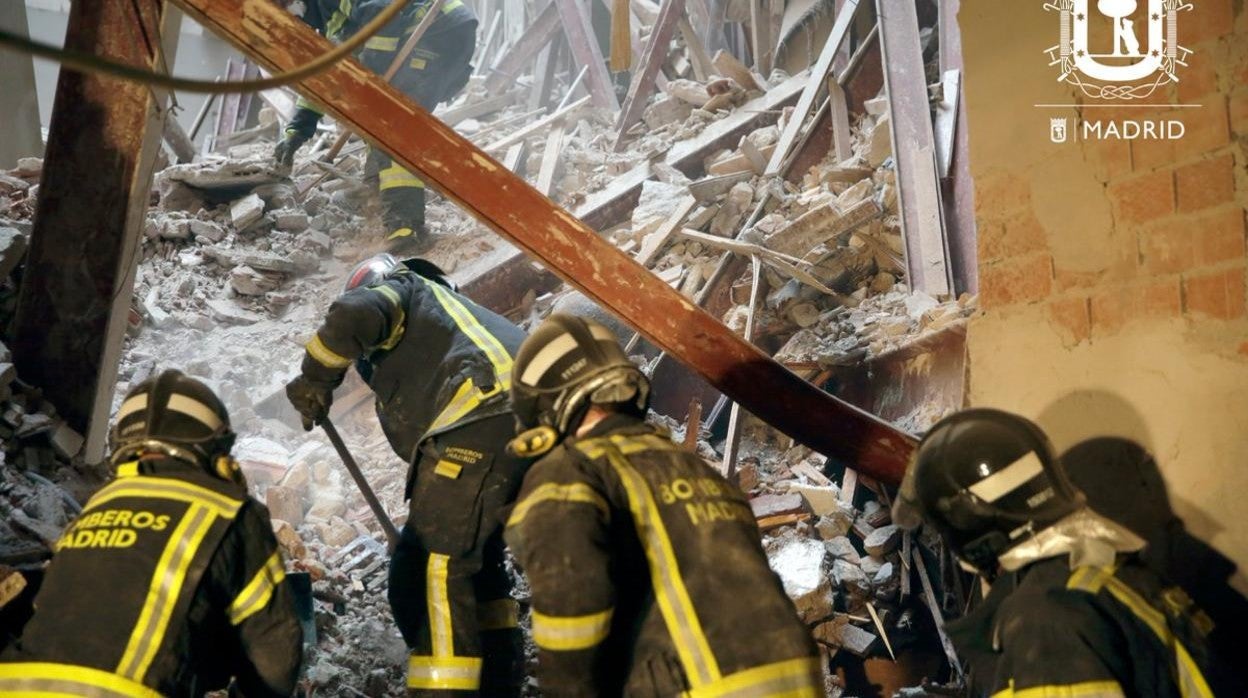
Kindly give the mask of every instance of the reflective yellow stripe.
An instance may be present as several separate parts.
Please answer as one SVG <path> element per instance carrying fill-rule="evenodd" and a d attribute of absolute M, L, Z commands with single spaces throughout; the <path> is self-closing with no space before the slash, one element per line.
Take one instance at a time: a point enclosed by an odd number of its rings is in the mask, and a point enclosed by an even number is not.
<path fill-rule="evenodd" d="M 181 480 L 148 476 L 139 476 L 116 480 L 101 490 L 89 500 L 87 507 L 91 508 L 115 499 L 125 497 L 154 497 L 202 505 L 212 510 L 214 514 L 231 518 L 241 506 L 242 502 L 202 487 Z"/>
<path fill-rule="evenodd" d="M 479 603 L 477 612 L 478 620 L 478 630 L 483 631 L 501 630 L 517 628 L 519 624 L 519 603 L 512 598 L 506 598 Z"/>
<path fill-rule="evenodd" d="M 1098 593 L 1115 572 L 1115 567 L 1103 567 L 1083 566 L 1076 569 L 1071 575 L 1066 585 L 1066 589 L 1081 591 L 1093 594 Z"/>
<path fill-rule="evenodd" d="M 481 658 L 465 657 L 434 657 L 410 655 L 408 664 L 407 687 L 411 689 L 478 690 L 480 685 L 480 674 L 482 663 Z"/>
<path fill-rule="evenodd" d="M 1014 691 L 1012 678 L 1010 686 L 992 695 L 992 698 L 1123 698 L 1124 694 L 1120 685 L 1115 681 L 1095 681 L 1064 685 L 1042 685 Z"/>
<path fill-rule="evenodd" d="M 267 606 L 276 588 L 285 579 L 285 568 L 279 552 L 275 551 L 251 580 L 231 603 L 228 613 L 231 624 L 238 625 Z"/>
<path fill-rule="evenodd" d="M 452 479 L 457 479 L 462 469 L 461 465 L 445 460 L 439 460 L 436 465 L 434 470 L 435 474 Z"/>
<path fill-rule="evenodd" d="M 339 34 L 352 12 L 352 0 L 340 0 L 339 7 L 333 14 L 326 24 L 325 33 L 326 37 L 332 39 L 337 39 Z"/>
<path fill-rule="evenodd" d="M 395 188 L 406 187 L 424 188 L 423 181 L 401 166 L 396 163 L 384 169 L 379 172 L 379 185 L 378 189 L 382 191 Z"/>
<path fill-rule="evenodd" d="M 710 684 L 722 678 L 716 659 L 710 650 L 709 645 L 680 572 L 671 542 L 646 481 L 620 453 L 615 445 L 609 442 L 602 444 L 601 453 L 605 454 L 627 491 L 635 525 L 646 552 L 651 574 L 652 585 L 666 625 L 675 645 L 683 667 L 694 689 Z"/>
<path fill-rule="evenodd" d="M 447 555 L 432 553 L 429 558 L 427 570 L 427 603 L 430 622 L 433 653 L 435 657 L 450 657 L 454 655 L 452 615 L 451 615 L 447 582 L 449 559 Z"/>
<path fill-rule="evenodd" d="M 608 504 L 598 493 L 589 486 L 583 483 L 566 484 L 546 483 L 534 489 L 516 506 L 508 520 L 507 525 L 511 526 L 520 523 L 532 508 L 539 504 L 546 502 L 570 502 L 590 504 L 598 508 L 601 512 L 604 518 L 609 519 L 610 513 Z"/>
<path fill-rule="evenodd" d="M 1117 578 L 1110 577 L 1105 585 L 1108 592 L 1130 609 L 1138 618 L 1152 629 L 1164 646 L 1175 648 L 1175 652 L 1180 691 L 1183 698 L 1212 698 L 1213 694 L 1206 680 L 1190 654 L 1179 640 L 1171 632 L 1164 615 L 1153 607 L 1131 587 Z"/>
<path fill-rule="evenodd" d="M 296 101 L 296 109 L 306 109 L 314 112 L 322 116 L 325 112 L 318 106 L 312 102 L 301 96 L 299 96 Z"/>
<path fill-rule="evenodd" d="M 401 299 L 397 291 L 389 285 L 382 284 L 370 287 L 371 290 L 384 296 L 391 304 L 397 314 L 391 324 L 392 328 L 390 333 L 386 340 L 372 349 L 389 350 L 395 348 L 405 333 L 406 316 Z"/>
<path fill-rule="evenodd" d="M 312 338 L 305 346 L 307 353 L 315 360 L 322 365 L 327 367 L 336 369 L 349 367 L 352 362 L 350 358 L 341 355 L 328 348 L 321 339 L 317 333 Z"/>
<path fill-rule="evenodd" d="M 217 516 L 210 507 L 196 503 L 191 505 L 173 532 L 158 562 L 139 618 L 132 632 L 116 671 L 120 675 L 141 682 L 155 657 L 167 630 L 169 622 L 186 578 L 187 571 L 194 560 L 199 547 Z"/>
<path fill-rule="evenodd" d="M 392 52 L 397 50 L 398 46 L 398 37 L 373 36 L 365 42 L 365 48 L 378 51 Z"/>
<path fill-rule="evenodd" d="M 534 642 L 541 648 L 550 651 L 576 651 L 590 648 L 602 642 L 608 636 L 614 609 L 609 609 L 598 613 L 579 616 L 552 616 L 533 611 L 531 619 Z"/>
<path fill-rule="evenodd" d="M 131 461 L 118 465 L 116 472 L 116 477 L 120 478 L 138 476 L 138 461 Z"/>
<path fill-rule="evenodd" d="M 0 663 L 0 694 L 7 696 L 93 696 L 101 698 L 161 698 L 161 694 L 153 689 L 112 673 L 93 668 L 67 664 L 39 662 Z"/>
<path fill-rule="evenodd" d="M 423 70 L 426 68 L 427 64 L 426 60 L 422 58 L 412 58 L 408 66 L 416 70 Z"/>
<path fill-rule="evenodd" d="M 480 392 L 476 390 L 475 386 L 470 378 L 462 383 L 450 401 L 437 416 L 428 429 L 427 433 L 439 430 L 454 424 L 474 410 L 479 406 L 482 399 Z"/>
<path fill-rule="evenodd" d="M 818 662 L 814 658 L 804 657 L 796 659 L 773 663 L 734 673 L 714 683 L 689 691 L 683 695 L 689 698 L 752 698 L 757 696 L 801 698 L 818 698 L 822 696 L 822 675 Z"/>

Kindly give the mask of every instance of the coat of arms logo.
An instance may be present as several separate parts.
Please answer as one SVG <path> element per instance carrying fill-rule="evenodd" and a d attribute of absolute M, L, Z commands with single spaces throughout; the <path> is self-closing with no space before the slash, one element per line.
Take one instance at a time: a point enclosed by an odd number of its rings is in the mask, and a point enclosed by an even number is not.
<path fill-rule="evenodd" d="M 1068 136 L 1067 127 L 1067 118 L 1050 118 L 1050 138 L 1053 143 L 1062 143 L 1066 142 Z"/>
<path fill-rule="evenodd" d="M 1095 10 L 1089 11 L 1093 0 L 1048 0 L 1044 8 L 1060 13 L 1060 43 L 1046 50 L 1052 66 L 1057 66 L 1061 72 L 1059 80 L 1075 85 L 1088 97 L 1113 100 L 1130 100 L 1146 98 L 1162 86 L 1178 80 L 1175 73 L 1179 66 L 1184 66 L 1192 51 L 1177 44 L 1178 12 L 1192 9 L 1193 4 L 1182 0 L 1146 0 L 1147 10 L 1142 18 L 1133 19 L 1141 3 L 1136 0 L 1095 0 Z M 1090 39 L 1094 22 L 1101 34 L 1108 30 L 1113 43 L 1107 53 L 1103 45 L 1097 46 L 1102 52 L 1096 53 Z M 1141 46 L 1141 38 L 1145 38 L 1148 44 Z"/>

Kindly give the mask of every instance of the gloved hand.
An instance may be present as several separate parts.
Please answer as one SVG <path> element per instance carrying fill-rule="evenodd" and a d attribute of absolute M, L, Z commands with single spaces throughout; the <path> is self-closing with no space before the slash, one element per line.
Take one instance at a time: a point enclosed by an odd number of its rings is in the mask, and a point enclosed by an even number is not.
<path fill-rule="evenodd" d="M 300 134 L 292 132 L 289 129 L 286 136 L 276 144 L 273 157 L 275 166 L 280 169 L 285 170 L 290 170 L 293 166 L 293 159 L 296 152 L 308 139 Z"/>
<path fill-rule="evenodd" d="M 301 415 L 303 428 L 308 431 L 328 417 L 329 409 L 332 404 L 334 386 L 312 381 L 301 375 L 287 384 L 286 391 L 288 398 L 293 406 Z"/>

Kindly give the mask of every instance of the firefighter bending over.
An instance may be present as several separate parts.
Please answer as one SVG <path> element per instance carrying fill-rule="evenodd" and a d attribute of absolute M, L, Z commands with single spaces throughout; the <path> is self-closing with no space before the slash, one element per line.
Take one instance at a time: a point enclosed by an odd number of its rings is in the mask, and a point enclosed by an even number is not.
<path fill-rule="evenodd" d="M 474 67 L 470 63 L 476 45 L 477 17 L 462 0 L 445 0 L 439 17 L 421 38 L 405 63 L 392 78 L 391 84 L 430 113 L 440 103 L 452 100 L 467 83 Z M 366 165 L 366 177 L 376 177 L 389 249 L 397 253 L 416 253 L 427 245 L 424 183 L 381 150 L 371 147 Z M 387 7 L 391 0 L 319 0 L 300 0 L 306 4 L 302 20 L 331 40 L 342 42 Z M 399 16 L 366 42 L 359 59 L 370 70 L 383 76 L 397 53 L 429 10 L 429 0 L 415 0 Z M 296 151 L 314 135 L 322 112 L 306 100 L 299 98 L 296 113 L 286 128 L 284 139 L 276 146 L 274 158 L 278 165 L 290 169 Z"/>
<path fill-rule="evenodd" d="M 232 677 L 245 696 L 291 696 L 301 664 L 302 636 L 267 510 L 249 496 L 242 474 L 229 454 L 235 438 L 224 406 L 207 386 L 178 372 L 167 371 L 133 389 L 121 405 L 110 437 L 117 477 L 96 493 L 62 536 L 35 601 L 36 611 L 20 639 L 0 661 L 0 695 L 195 696 L 226 687 Z"/>
<path fill-rule="evenodd" d="M 1044 433 L 1026 418 L 993 409 L 971 409 L 953 415 L 935 424 L 924 437 L 902 486 L 893 518 L 911 528 L 923 520 L 939 531 L 951 551 L 993 586 L 981 605 L 947 628 L 960 657 L 969 665 L 974 696 L 1048 696 L 1205 698 L 1247 694 L 1230 687 L 1225 664 L 1211 658 L 1205 636 L 1211 624 L 1181 588 L 1166 584 L 1137 559 L 1145 542 L 1134 533 L 1088 508 L 1083 493 L 1074 487 Z"/>
<path fill-rule="evenodd" d="M 500 511 L 514 499 L 528 462 L 504 452 L 514 429 L 507 402 L 514 354 L 525 334 L 515 325 L 455 292 L 438 266 L 416 258 L 400 263 L 386 253 L 359 264 L 347 282 L 347 291 L 332 305 L 321 327 L 307 345 L 301 373 L 286 389 L 307 428 L 326 419 L 334 391 L 352 364 L 375 393 L 378 418 L 393 449 L 409 466 L 405 496 L 410 498 L 410 513 L 390 562 L 389 598 L 395 619 L 410 650 L 407 680 L 412 695 L 444 695 L 446 691 L 477 692 L 489 696 L 516 695 L 523 677 L 523 656 L 515 602 L 509 597 L 510 579 L 505 570 Z"/>
<path fill-rule="evenodd" d="M 554 314 L 533 332 L 517 356 L 511 401 L 522 432 L 512 444 L 515 451 L 546 455 L 531 468 L 507 524 L 506 539 L 532 584 L 532 631 L 539 650 L 539 684 L 546 696 L 765 696 L 812 697 L 824 695 L 814 643 L 766 560 L 753 514 L 742 493 L 694 454 L 674 444 L 667 434 L 644 421 L 650 386 L 605 326 L 572 315 Z"/>

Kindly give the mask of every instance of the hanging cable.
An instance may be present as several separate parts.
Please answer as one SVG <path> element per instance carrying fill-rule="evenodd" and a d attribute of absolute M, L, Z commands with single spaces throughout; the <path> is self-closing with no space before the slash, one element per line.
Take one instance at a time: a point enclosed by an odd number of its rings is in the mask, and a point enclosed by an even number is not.
<path fill-rule="evenodd" d="M 32 40 L 0 28 L 0 46 L 58 62 L 64 66 L 81 72 L 111 76 L 163 88 L 193 93 L 218 94 L 259 91 L 282 86 L 302 80 L 325 69 L 344 58 L 362 45 L 403 10 L 413 0 L 396 0 L 346 41 L 324 54 L 300 67 L 262 79 L 228 82 L 190 79 L 167 75 L 124 63 L 102 58 L 94 54 L 55 46 Z"/>

